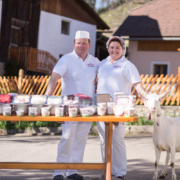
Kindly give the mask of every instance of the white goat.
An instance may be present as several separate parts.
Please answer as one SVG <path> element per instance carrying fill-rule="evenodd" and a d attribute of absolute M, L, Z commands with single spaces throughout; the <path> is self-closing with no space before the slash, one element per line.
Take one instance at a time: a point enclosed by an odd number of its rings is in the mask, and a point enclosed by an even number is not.
<path fill-rule="evenodd" d="M 180 130 L 180 118 L 176 118 L 165 116 L 162 113 L 160 105 L 160 101 L 168 95 L 168 92 L 165 93 L 161 95 L 154 94 L 150 94 L 146 95 L 147 103 L 148 108 L 152 119 L 154 124 L 153 140 L 155 147 L 156 160 L 155 163 L 155 171 L 152 180 L 157 180 L 158 176 L 158 168 L 161 151 L 166 151 L 167 153 L 166 161 L 165 166 L 161 174 L 160 178 L 164 179 L 166 177 L 167 173 L 167 168 L 170 157 L 170 153 L 171 155 L 171 163 L 170 165 L 172 169 L 172 176 L 171 180 L 177 180 L 176 177 L 174 165 L 175 161 L 175 152 L 180 152 L 180 134 L 179 136 Z"/>

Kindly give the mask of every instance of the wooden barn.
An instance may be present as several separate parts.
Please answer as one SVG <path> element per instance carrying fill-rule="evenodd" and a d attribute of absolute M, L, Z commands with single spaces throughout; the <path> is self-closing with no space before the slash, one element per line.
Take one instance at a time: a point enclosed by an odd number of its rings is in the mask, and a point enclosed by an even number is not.
<path fill-rule="evenodd" d="M 178 72 L 178 66 L 180 66 L 180 0 L 154 0 L 154 1 L 144 5 L 136 9 L 134 9 L 123 23 L 117 30 L 114 35 L 123 36 L 129 36 L 128 40 L 129 40 L 128 58 L 135 64 L 141 74 L 177 74 Z"/>
<path fill-rule="evenodd" d="M 91 42 L 90 54 L 95 55 L 96 41 L 96 30 L 110 29 L 107 25 L 93 10 L 84 0 L 0 0 L 2 5 L 1 31 L 0 42 L 0 62 L 4 63 L 10 60 L 16 60 L 17 63 L 24 62 L 28 71 L 44 72 L 46 74 L 50 74 L 52 69 L 59 58 L 64 54 L 71 52 L 74 46 L 74 38 L 76 30 L 86 30 L 90 32 Z"/>

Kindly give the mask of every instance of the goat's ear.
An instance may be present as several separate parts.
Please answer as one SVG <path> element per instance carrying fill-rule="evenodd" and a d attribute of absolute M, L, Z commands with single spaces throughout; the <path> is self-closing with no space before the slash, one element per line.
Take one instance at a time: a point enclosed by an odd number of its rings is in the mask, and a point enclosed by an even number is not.
<path fill-rule="evenodd" d="M 160 100 L 168 96 L 170 92 L 164 92 L 164 93 L 160 95 L 160 99 L 158 100 Z"/>

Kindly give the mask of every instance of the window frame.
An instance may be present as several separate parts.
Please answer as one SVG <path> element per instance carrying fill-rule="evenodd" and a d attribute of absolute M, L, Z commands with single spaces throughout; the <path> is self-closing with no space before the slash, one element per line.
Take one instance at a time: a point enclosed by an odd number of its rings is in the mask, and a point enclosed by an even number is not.
<path fill-rule="evenodd" d="M 170 62 L 161 62 L 155 61 L 157 62 L 152 61 L 151 63 L 150 72 L 151 75 L 154 75 L 154 65 L 167 65 L 167 74 L 170 74 Z"/>
<path fill-rule="evenodd" d="M 62 19 L 61 22 L 61 28 L 60 33 L 63 35 L 70 36 L 70 33 L 71 21 L 64 19 Z M 64 22 L 69 23 L 69 25 L 68 34 L 66 34 L 62 33 L 62 23 Z"/>

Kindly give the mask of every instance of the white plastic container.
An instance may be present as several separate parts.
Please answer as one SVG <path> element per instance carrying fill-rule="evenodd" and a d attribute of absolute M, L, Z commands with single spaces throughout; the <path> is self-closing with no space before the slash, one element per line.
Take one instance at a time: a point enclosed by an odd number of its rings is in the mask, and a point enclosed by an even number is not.
<path fill-rule="evenodd" d="M 50 108 L 48 107 L 41 107 L 41 115 L 44 116 L 49 116 L 50 114 Z"/>
<path fill-rule="evenodd" d="M 24 110 L 17 110 L 16 113 L 17 116 L 24 116 Z"/>
<path fill-rule="evenodd" d="M 29 116 L 37 116 L 37 107 L 28 107 L 28 112 Z"/>
<path fill-rule="evenodd" d="M 114 108 L 114 115 L 118 116 L 122 116 L 123 114 L 123 110 L 124 112 L 123 107 L 124 106 L 119 105 L 115 105 Z"/>
<path fill-rule="evenodd" d="M 124 106 L 123 107 L 123 108 L 130 107 L 134 107 L 135 105 L 136 100 L 136 96 L 134 95 L 126 95 L 120 92 L 118 93 L 114 93 L 115 100 L 115 104 L 118 105 Z"/>
<path fill-rule="evenodd" d="M 90 115 L 90 111 L 89 107 L 81 107 L 80 110 L 81 116 L 84 117 L 89 117 Z"/>
<path fill-rule="evenodd" d="M 3 116 L 11 116 L 11 106 L 3 106 Z"/>
<path fill-rule="evenodd" d="M 100 116 L 104 116 L 106 113 L 106 108 L 104 107 L 98 107 L 97 109 L 99 117 Z"/>
<path fill-rule="evenodd" d="M 69 117 L 77 117 L 77 112 L 78 108 L 69 108 Z"/>
<path fill-rule="evenodd" d="M 91 115 L 95 114 L 97 111 L 97 106 L 93 105 L 91 106 L 89 106 L 90 114 Z"/>
<path fill-rule="evenodd" d="M 114 114 L 114 110 L 115 102 L 107 102 L 107 114 L 109 115 L 113 115 Z"/>
<path fill-rule="evenodd" d="M 124 116 L 128 117 L 136 115 L 135 114 L 135 108 L 131 107 L 127 108 L 125 108 L 124 111 Z"/>
<path fill-rule="evenodd" d="M 55 116 L 58 117 L 63 117 L 64 115 L 64 108 L 62 107 L 56 107 L 55 110 Z"/>

